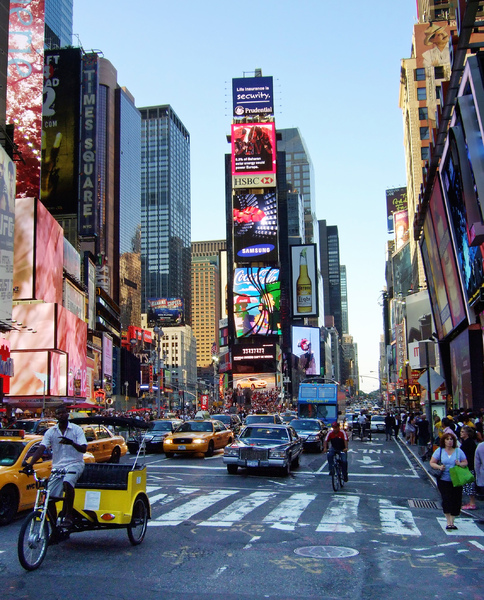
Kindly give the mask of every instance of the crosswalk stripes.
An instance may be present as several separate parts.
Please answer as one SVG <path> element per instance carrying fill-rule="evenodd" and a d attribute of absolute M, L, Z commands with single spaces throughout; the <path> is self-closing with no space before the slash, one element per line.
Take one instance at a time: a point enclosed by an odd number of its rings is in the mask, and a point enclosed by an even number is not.
<path fill-rule="evenodd" d="M 318 494 L 300 492 L 291 494 L 280 501 L 278 492 L 270 491 L 256 491 L 240 497 L 241 490 L 233 489 L 218 490 L 205 494 L 199 488 L 181 487 L 169 489 L 173 494 L 157 493 L 161 488 L 152 487 L 149 491 L 150 500 L 153 514 L 159 513 L 159 509 L 186 498 L 185 502 L 172 509 L 157 516 L 149 522 L 149 526 L 176 526 L 209 509 L 217 510 L 212 515 L 197 523 L 197 526 L 212 527 L 231 527 L 243 521 L 256 509 L 267 508 L 268 514 L 262 517 L 257 513 L 260 522 L 272 528 L 293 531 L 298 526 L 308 526 L 303 520 L 305 511 L 310 508 Z M 359 520 L 360 497 L 353 495 L 336 495 L 331 500 L 315 528 L 315 532 L 332 533 L 352 533 L 362 531 L 367 527 Z M 417 537 L 423 535 L 416 524 L 411 510 L 394 504 L 389 499 L 378 499 L 377 506 L 379 524 L 382 534 Z M 444 529 L 444 533 L 464 536 L 483 537 L 484 531 L 471 519 L 460 518 L 458 532 L 449 532 Z M 219 510 L 217 505 L 230 498 L 230 503 Z M 316 503 L 310 512 L 312 523 L 317 509 Z M 436 520 L 441 525 L 441 515 Z M 372 520 L 373 528 L 377 520 Z"/>

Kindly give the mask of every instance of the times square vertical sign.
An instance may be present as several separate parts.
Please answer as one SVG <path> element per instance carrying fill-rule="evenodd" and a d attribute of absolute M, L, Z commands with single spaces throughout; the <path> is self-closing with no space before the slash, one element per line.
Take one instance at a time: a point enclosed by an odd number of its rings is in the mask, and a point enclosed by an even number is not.
<path fill-rule="evenodd" d="M 97 144 L 97 127 L 98 75 L 98 54 L 91 53 L 83 56 L 82 63 L 82 73 L 81 130 L 80 139 L 81 143 L 80 158 L 80 176 L 79 180 L 80 202 L 79 215 L 81 236 L 92 236 L 96 234 L 97 212 L 97 199 L 98 195 L 97 180 L 96 148 Z"/>

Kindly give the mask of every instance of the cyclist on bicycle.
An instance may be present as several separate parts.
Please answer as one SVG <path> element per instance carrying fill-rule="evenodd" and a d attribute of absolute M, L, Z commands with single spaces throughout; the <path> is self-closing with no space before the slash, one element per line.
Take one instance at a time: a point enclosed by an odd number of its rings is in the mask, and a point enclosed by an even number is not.
<path fill-rule="evenodd" d="M 328 461 L 330 476 L 333 472 L 334 458 L 335 454 L 339 454 L 342 462 L 342 468 L 344 481 L 348 482 L 348 465 L 347 461 L 348 441 L 347 433 L 340 429 L 340 425 L 337 421 L 332 424 L 332 430 L 327 435 L 324 441 L 323 452 L 328 452 Z M 332 445 L 331 446 L 328 451 L 328 445 Z"/>
<path fill-rule="evenodd" d="M 83 456 L 87 448 L 87 442 L 82 428 L 76 424 L 69 422 L 68 411 L 65 406 L 60 406 L 56 410 L 57 425 L 47 430 L 44 435 L 40 445 L 33 455 L 30 461 L 24 460 L 22 466 L 31 468 L 43 454 L 46 448 L 52 448 L 52 468 L 63 472 L 52 474 L 49 480 L 49 488 L 53 497 L 61 497 L 64 490 L 64 505 L 62 526 L 69 527 L 72 523 L 73 506 L 75 493 L 74 488 L 85 467 Z M 49 508 L 53 519 L 56 519 L 55 501 L 51 501 Z"/>

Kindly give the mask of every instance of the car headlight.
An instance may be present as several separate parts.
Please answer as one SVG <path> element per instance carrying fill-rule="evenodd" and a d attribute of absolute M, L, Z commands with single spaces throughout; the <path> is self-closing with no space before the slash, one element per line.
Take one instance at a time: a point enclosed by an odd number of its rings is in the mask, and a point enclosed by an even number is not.
<path fill-rule="evenodd" d="M 316 435 L 310 435 L 307 437 L 307 441 L 317 441 L 317 439 L 318 439 Z"/>
<path fill-rule="evenodd" d="M 285 458 L 286 454 L 287 453 L 283 450 L 270 450 L 269 453 L 269 457 L 274 458 Z"/>
<path fill-rule="evenodd" d="M 194 438 L 192 442 L 192 443 L 197 444 L 202 444 L 206 442 L 206 440 L 202 438 Z"/>
<path fill-rule="evenodd" d="M 164 440 L 164 444 L 170 445 L 168 444 L 173 444 L 173 440 L 171 439 L 166 439 Z"/>
<path fill-rule="evenodd" d="M 239 449 L 235 447 L 236 448 L 229 447 L 225 447 L 224 451 L 224 455 L 226 456 L 230 456 L 235 457 L 239 455 Z"/>

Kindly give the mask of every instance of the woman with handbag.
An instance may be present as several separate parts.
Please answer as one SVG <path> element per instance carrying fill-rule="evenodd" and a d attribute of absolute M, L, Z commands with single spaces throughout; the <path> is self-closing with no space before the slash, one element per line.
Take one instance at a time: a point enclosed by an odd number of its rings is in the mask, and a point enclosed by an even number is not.
<path fill-rule="evenodd" d="M 474 459 L 477 445 L 475 439 L 475 430 L 470 426 L 464 425 L 461 430 L 460 435 L 462 441 L 461 445 L 461 449 L 466 456 L 468 462 L 468 466 L 475 478 Z M 469 503 L 462 506 L 462 509 L 467 510 L 476 510 L 475 496 L 476 494 L 476 486 L 474 481 L 463 485 L 463 493 L 469 496 Z"/>
<path fill-rule="evenodd" d="M 458 530 L 454 523 L 455 517 L 459 516 L 462 502 L 462 486 L 454 487 L 450 474 L 449 469 L 457 465 L 463 467 L 467 466 L 467 460 L 463 451 L 457 447 L 457 439 L 455 435 L 448 433 L 444 433 L 440 440 L 440 447 L 435 450 L 430 461 L 430 466 L 434 469 L 441 472 L 441 476 L 437 480 L 437 485 L 442 498 L 442 508 L 447 521 L 446 530 Z"/>

